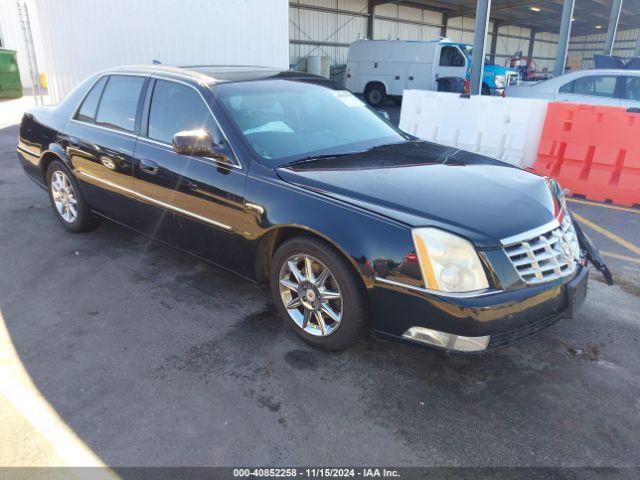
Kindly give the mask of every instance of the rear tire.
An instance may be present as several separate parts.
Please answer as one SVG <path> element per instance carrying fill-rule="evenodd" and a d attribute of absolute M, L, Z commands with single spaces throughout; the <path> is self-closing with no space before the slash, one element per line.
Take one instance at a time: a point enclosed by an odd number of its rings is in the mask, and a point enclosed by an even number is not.
<path fill-rule="evenodd" d="M 88 231 L 97 227 L 101 222 L 101 218 L 92 213 L 90 208 L 83 196 L 76 179 L 66 165 L 60 161 L 56 160 L 51 163 L 47 169 L 46 180 L 49 196 L 53 210 L 61 224 L 68 230 L 75 233 Z"/>
<path fill-rule="evenodd" d="M 376 83 L 367 85 L 364 94 L 365 99 L 370 105 L 375 107 L 379 107 L 383 105 L 385 101 L 387 96 L 386 91 L 383 85 Z"/>
<path fill-rule="evenodd" d="M 491 90 L 489 86 L 485 84 L 482 85 L 481 94 L 484 95 L 491 95 Z"/>
<path fill-rule="evenodd" d="M 276 251 L 271 261 L 270 283 L 273 299 L 279 312 L 288 325 L 305 341 L 313 346 L 329 350 L 338 350 L 347 347 L 367 332 L 368 306 L 366 291 L 361 279 L 352 266 L 341 254 L 321 240 L 306 235 L 286 240 Z M 310 266 L 312 274 L 307 273 Z"/>

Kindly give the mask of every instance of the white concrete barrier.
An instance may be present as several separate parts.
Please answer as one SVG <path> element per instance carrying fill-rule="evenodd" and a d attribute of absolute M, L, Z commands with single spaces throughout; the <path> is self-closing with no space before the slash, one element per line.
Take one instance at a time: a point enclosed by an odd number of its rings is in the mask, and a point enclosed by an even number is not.
<path fill-rule="evenodd" d="M 459 94 L 416 90 L 406 90 L 404 93 L 399 125 L 402 130 L 425 140 L 470 151 L 501 160 L 520 167 L 529 167 L 535 162 L 540 138 L 546 114 L 548 101 L 518 98 L 483 96 L 473 96 L 469 98 L 462 98 Z"/>

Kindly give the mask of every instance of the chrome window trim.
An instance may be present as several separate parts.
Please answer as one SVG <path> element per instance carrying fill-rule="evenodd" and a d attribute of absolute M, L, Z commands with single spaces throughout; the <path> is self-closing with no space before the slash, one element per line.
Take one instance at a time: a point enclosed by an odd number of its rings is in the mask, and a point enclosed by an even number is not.
<path fill-rule="evenodd" d="M 534 237 L 537 237 L 561 226 L 557 218 L 539 227 L 534 228 L 525 232 L 514 235 L 500 240 L 501 246 L 505 247 L 528 240 Z"/>
<path fill-rule="evenodd" d="M 136 73 L 112 72 L 104 72 L 98 76 L 84 94 L 82 98 L 74 110 L 73 114 L 69 120 L 74 122 L 106 129 L 114 132 L 127 134 L 136 137 L 135 131 L 131 132 L 124 130 L 119 130 L 95 124 L 95 123 L 84 122 L 76 119 L 76 117 L 85 99 L 95 86 L 102 78 L 113 75 L 128 76 L 136 76 L 148 78 L 152 76 L 150 74 Z"/>
<path fill-rule="evenodd" d="M 135 133 L 123 130 L 118 130 L 113 128 L 107 127 L 93 123 L 90 123 L 72 118 L 68 121 L 83 125 L 96 128 L 114 133 L 119 134 L 133 138 L 137 140 L 138 136 Z"/>
<path fill-rule="evenodd" d="M 185 81 L 179 80 L 165 76 L 161 74 L 150 73 L 104 72 L 101 76 L 100 74 L 87 90 L 76 107 L 69 121 L 80 124 L 135 138 L 137 140 L 143 140 L 160 145 L 172 148 L 172 145 L 154 140 L 144 136 L 139 135 L 134 132 L 130 132 L 125 130 L 120 130 L 79 120 L 75 118 L 86 97 L 94 87 L 103 77 L 112 75 L 148 77 L 165 81 L 170 81 L 188 86 L 196 91 L 212 116 L 216 125 L 232 151 L 234 162 L 229 164 L 220 162 L 213 160 L 209 161 L 200 159 L 196 157 L 188 157 L 210 164 L 242 170 L 244 170 L 237 153 L 210 107 L 208 103 L 200 91 L 193 85 Z M 204 88 L 208 88 L 206 84 L 198 83 Z M 183 78 L 192 78 L 186 76 Z"/>
<path fill-rule="evenodd" d="M 229 231 L 234 230 L 231 226 L 218 222 L 217 221 L 180 208 L 152 198 L 138 192 L 114 183 L 95 176 L 82 171 L 77 171 L 78 174 L 122 191 L 130 195 L 131 196 L 139 198 L 148 202 L 176 212 L 196 219 L 223 229 Z"/>
<path fill-rule="evenodd" d="M 200 97 L 207 109 L 210 113 L 217 127 L 229 146 L 234 157 L 235 163 L 231 165 L 223 164 L 235 168 L 243 169 L 242 165 L 235 149 L 229 140 L 227 135 L 216 117 L 209 104 L 200 91 L 193 85 L 187 82 L 164 76 L 161 74 L 152 74 L 151 77 L 157 80 L 161 80 L 181 84 L 193 89 Z M 142 138 L 151 140 L 152 142 L 156 142 L 160 144 L 167 145 L 163 142 L 161 142 L 151 139 L 147 136 L 143 137 L 139 136 Z M 153 98 L 153 96 L 149 105 L 149 112 Z"/>
<path fill-rule="evenodd" d="M 495 289 L 487 289 L 468 292 L 447 292 L 428 289 L 405 283 L 386 279 L 386 278 L 376 276 L 375 281 L 386 285 L 404 288 L 424 294 L 433 295 L 441 297 L 458 298 L 470 298 L 487 296 L 503 292 L 503 290 Z"/>

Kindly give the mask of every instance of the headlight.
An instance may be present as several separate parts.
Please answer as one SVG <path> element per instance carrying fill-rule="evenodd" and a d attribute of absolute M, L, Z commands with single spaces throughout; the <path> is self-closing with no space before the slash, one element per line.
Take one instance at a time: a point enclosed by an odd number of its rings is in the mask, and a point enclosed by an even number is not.
<path fill-rule="evenodd" d="M 456 235 L 434 228 L 419 228 L 412 230 L 413 239 L 426 288 L 433 290 L 458 293 L 484 289 L 488 288 L 488 281 L 483 267 L 475 249 L 469 241 Z"/>
<path fill-rule="evenodd" d="M 494 79 L 494 81 L 497 89 L 498 88 L 504 88 L 506 83 L 505 78 L 505 76 L 501 75 L 496 75 Z"/>

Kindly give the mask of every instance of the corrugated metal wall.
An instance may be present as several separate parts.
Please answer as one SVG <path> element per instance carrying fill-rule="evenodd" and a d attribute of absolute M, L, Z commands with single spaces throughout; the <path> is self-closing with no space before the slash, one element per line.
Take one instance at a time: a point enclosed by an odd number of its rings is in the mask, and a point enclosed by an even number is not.
<path fill-rule="evenodd" d="M 367 0 L 291 0 L 289 11 L 290 53 L 289 62 L 292 68 L 304 69 L 304 58 L 310 55 L 325 55 L 331 57 L 332 64 L 337 65 L 346 63 L 349 44 L 356 40 L 367 37 Z M 374 39 L 431 40 L 440 37 L 444 19 L 442 12 L 390 3 L 375 6 Z M 496 63 L 503 64 L 518 50 L 527 55 L 530 39 L 530 29 L 504 25 L 499 27 L 496 48 Z M 558 35 L 538 32 L 534 47 L 534 58 L 539 68 L 553 69 Z M 456 42 L 473 43 L 474 17 L 456 17 L 447 20 L 447 37 Z M 491 44 L 493 23 L 490 22 L 487 40 L 487 53 Z"/>
<path fill-rule="evenodd" d="M 300 60 L 312 55 L 329 56 L 332 60 L 332 64 L 345 64 L 350 43 L 366 36 L 367 30 L 367 0 L 300 0 L 290 3 L 289 12 L 289 36 L 290 40 L 289 55 L 289 64 L 296 69 L 305 66 L 300 64 Z M 303 6 L 312 7 L 317 9 L 305 8 Z"/>
<path fill-rule="evenodd" d="M 581 59 L 583 69 L 594 68 L 593 54 L 603 54 L 606 32 L 583 36 L 577 36 L 572 38 L 569 46 L 569 57 L 577 57 L 579 63 Z M 640 29 L 633 29 L 631 30 L 624 30 L 616 32 L 616 40 L 614 44 L 613 55 L 625 58 L 632 58 L 637 40 L 640 33 Z"/>
<path fill-rule="evenodd" d="M 442 13 L 423 9 L 394 4 L 384 4 L 377 7 L 375 11 L 374 39 L 424 40 L 428 41 L 439 37 L 441 33 L 441 27 L 443 20 Z"/>
<path fill-rule="evenodd" d="M 97 71 L 117 65 L 137 63 L 151 63 L 154 58 L 166 64 L 228 64 L 265 65 L 286 68 L 288 64 L 287 52 L 289 40 L 287 32 L 288 6 L 287 0 L 152 0 L 55 0 L 34 0 L 40 18 L 48 19 L 40 25 L 50 90 L 53 100 L 58 100 L 84 78 Z"/>

